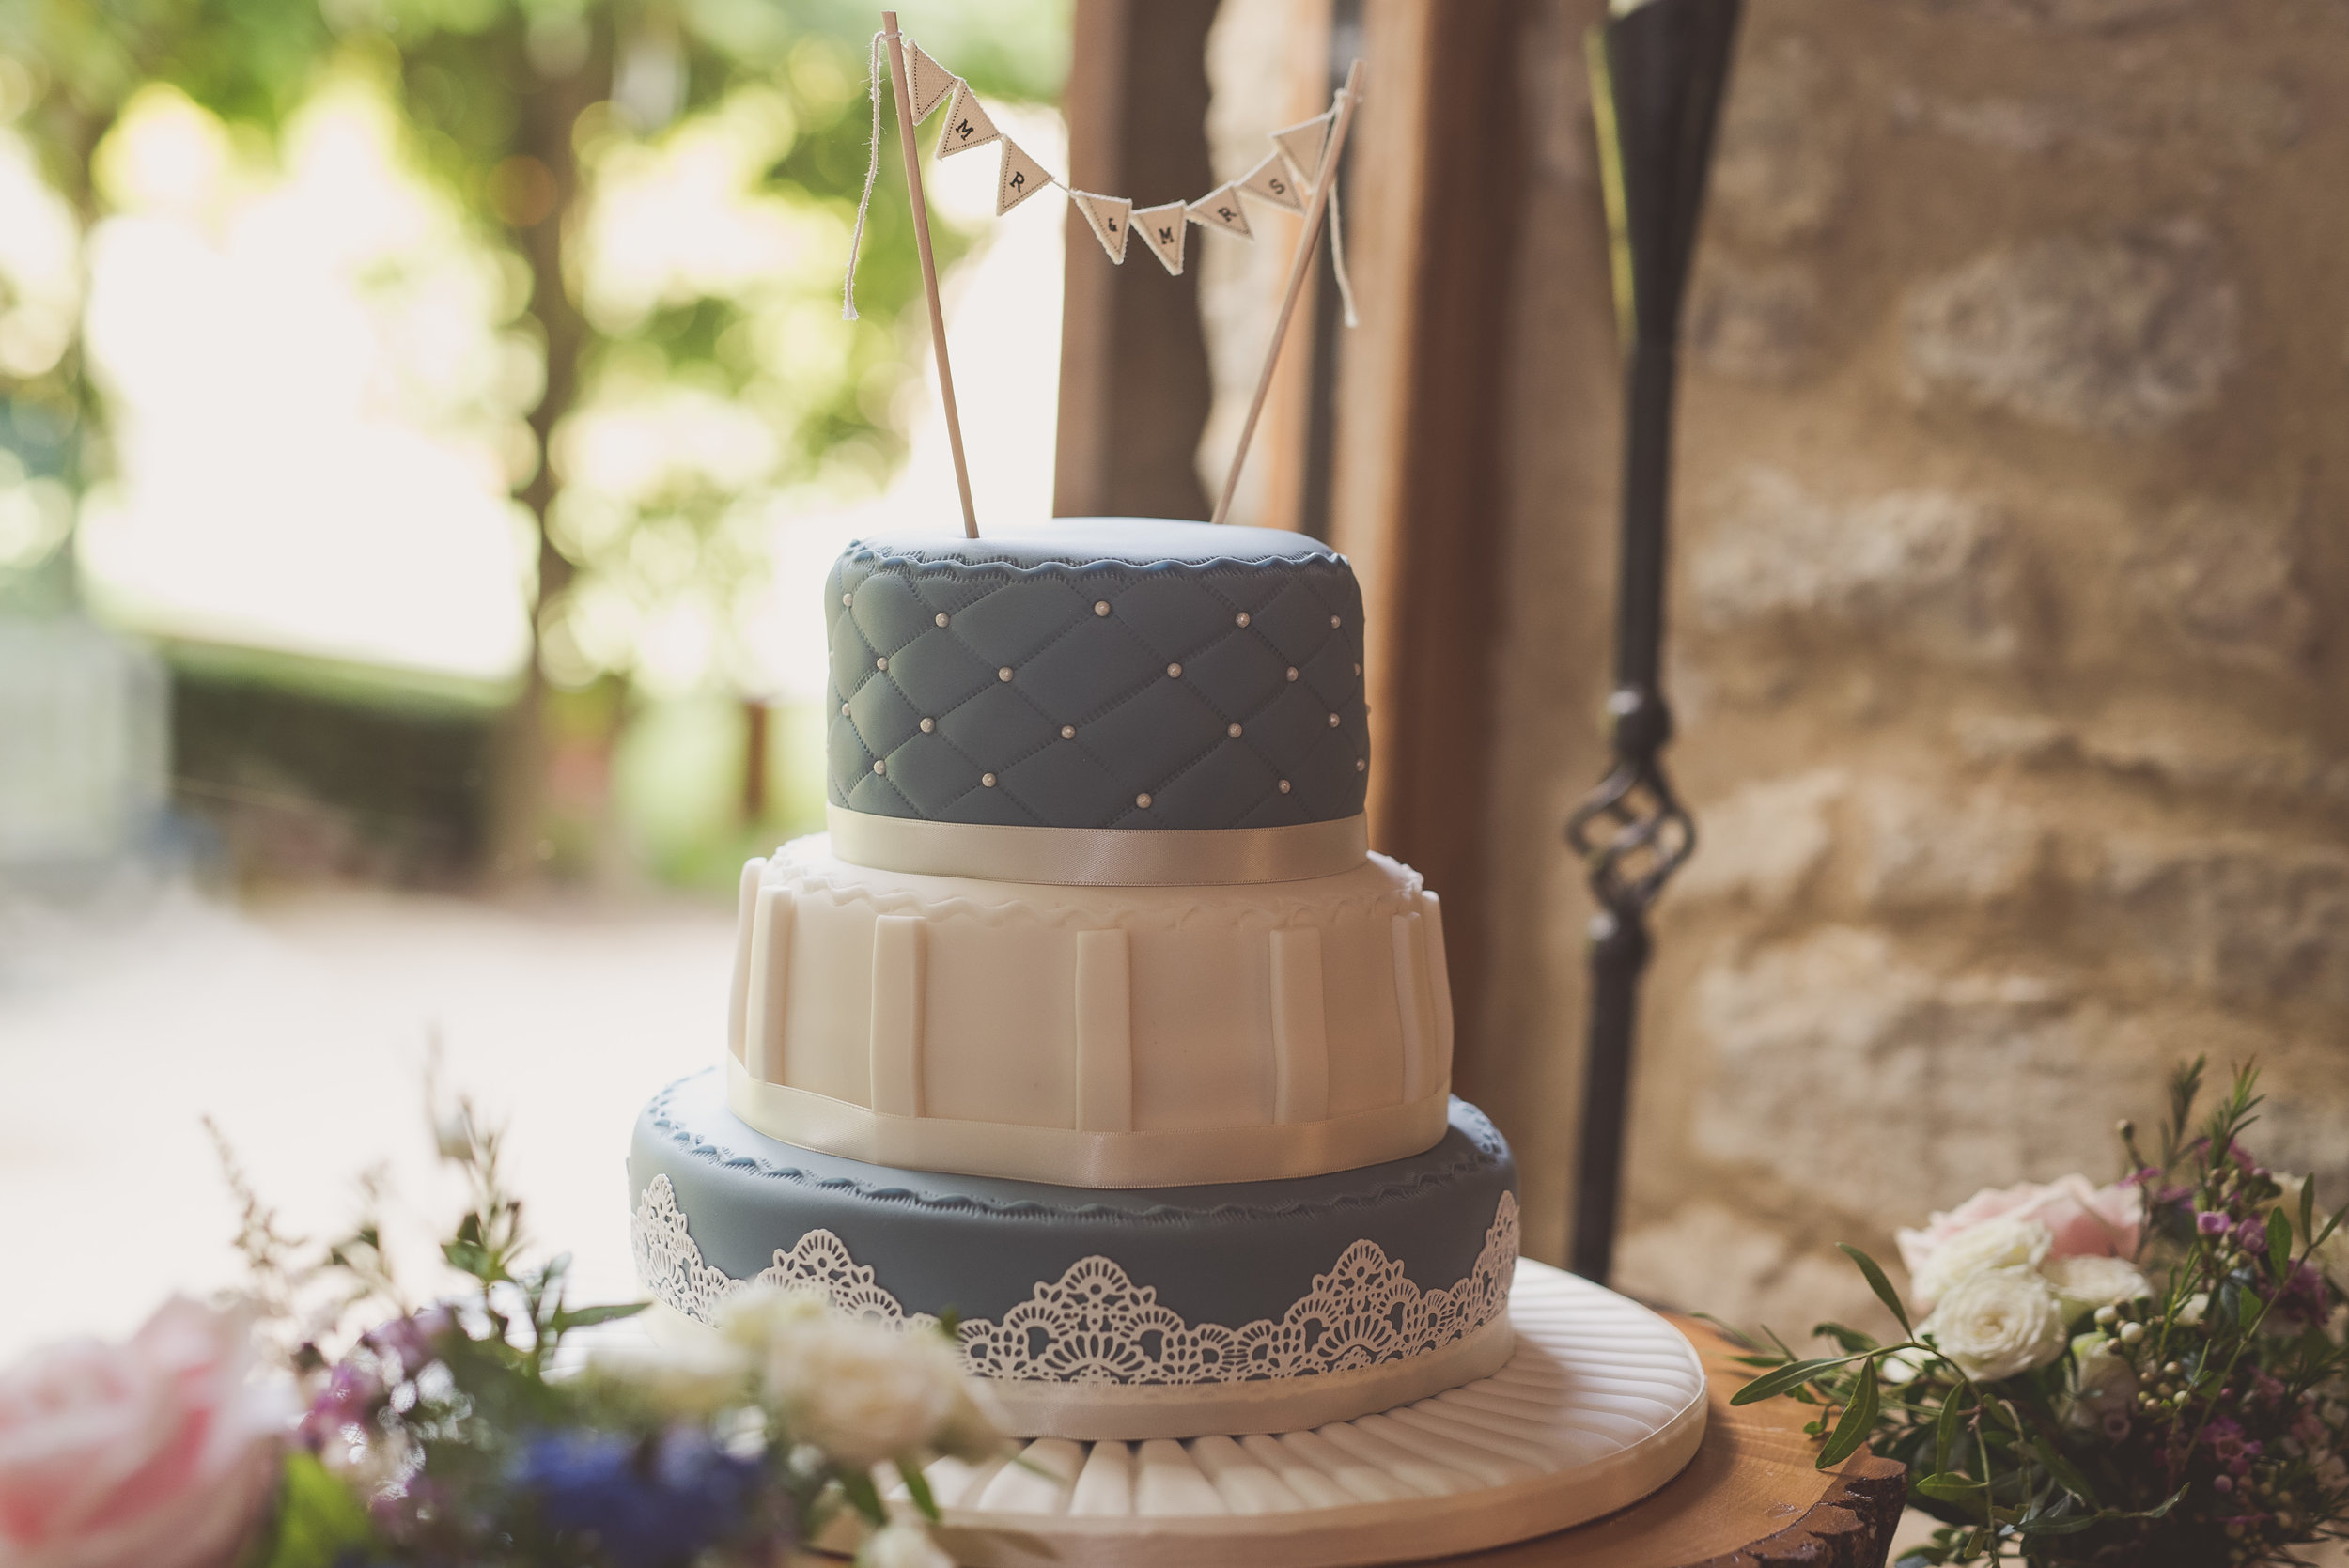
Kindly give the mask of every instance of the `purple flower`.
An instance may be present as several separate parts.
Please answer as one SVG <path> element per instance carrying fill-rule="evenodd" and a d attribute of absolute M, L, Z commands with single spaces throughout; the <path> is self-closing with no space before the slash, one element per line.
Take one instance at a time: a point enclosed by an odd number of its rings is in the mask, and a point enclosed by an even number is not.
<path fill-rule="evenodd" d="M 2196 1217 L 2196 1226 L 2199 1234 L 2204 1236 L 2217 1236 L 2228 1231 L 2233 1223 L 2230 1217 L 2220 1211 L 2199 1211 Z"/>
<path fill-rule="evenodd" d="M 387 1392 L 374 1372 L 346 1360 L 333 1368 L 325 1386 L 303 1417 L 300 1429 L 301 1439 L 316 1451 L 338 1436 L 349 1426 L 366 1426 Z"/>
<path fill-rule="evenodd" d="M 2331 1308 L 2327 1284 L 2321 1274 L 2310 1265 L 2304 1262 L 2295 1265 L 2273 1297 L 2272 1312 L 2281 1320 L 2302 1324 L 2320 1324 L 2329 1319 Z"/>
<path fill-rule="evenodd" d="M 2237 1246 L 2244 1250 L 2256 1255 L 2265 1252 L 2269 1240 L 2267 1226 L 2263 1219 L 2248 1218 L 2235 1227 L 2234 1239 Z"/>
<path fill-rule="evenodd" d="M 444 1308 L 435 1307 L 388 1321 L 368 1333 L 362 1343 L 391 1365 L 397 1377 L 411 1377 L 438 1358 L 437 1341 L 452 1328 L 452 1318 Z"/>
<path fill-rule="evenodd" d="M 544 1521 L 559 1533 L 591 1534 L 616 1568 L 681 1568 L 711 1545 L 740 1529 L 759 1476 L 757 1461 L 730 1456 L 702 1433 L 677 1429 L 648 1443 L 613 1433 L 572 1431 L 540 1436 L 526 1446 L 515 1480 L 522 1490 L 535 1496 Z"/>

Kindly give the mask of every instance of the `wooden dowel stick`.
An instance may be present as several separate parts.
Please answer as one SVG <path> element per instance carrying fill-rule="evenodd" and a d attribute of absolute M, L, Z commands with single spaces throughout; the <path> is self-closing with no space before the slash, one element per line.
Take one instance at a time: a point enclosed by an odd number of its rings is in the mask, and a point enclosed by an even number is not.
<path fill-rule="evenodd" d="M 1319 234 L 1327 206 L 1338 178 L 1339 161 L 1357 102 L 1362 66 L 1360 58 L 1352 62 L 1339 98 L 1337 116 L 1317 175 L 1281 307 L 1253 396 L 1211 521 L 1223 524 L 1234 501 L 1252 435 L 1268 395 L 1283 343 L 1305 279 L 1317 252 Z"/>
<path fill-rule="evenodd" d="M 941 301 L 920 170 L 920 157 L 896 11 L 882 12 L 918 254 L 926 294 L 936 365 L 967 536 L 979 537 L 950 365 Z"/>

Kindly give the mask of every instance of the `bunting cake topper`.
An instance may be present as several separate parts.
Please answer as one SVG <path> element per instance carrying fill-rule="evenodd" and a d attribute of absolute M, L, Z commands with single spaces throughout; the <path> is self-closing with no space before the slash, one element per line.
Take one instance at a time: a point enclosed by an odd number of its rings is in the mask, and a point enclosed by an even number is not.
<path fill-rule="evenodd" d="M 1002 217 L 1049 186 L 1061 189 L 1113 264 L 1124 265 L 1136 228 L 1145 247 L 1172 276 L 1184 272 L 1187 234 L 1192 225 L 1253 241 L 1247 202 L 1304 216 L 1305 221 L 1267 356 L 1213 520 L 1224 521 L 1327 210 L 1335 278 L 1347 327 L 1358 319 L 1345 262 L 1335 174 L 1360 92 L 1361 62 L 1357 60 L 1325 113 L 1270 133 L 1271 151 L 1247 174 L 1197 197 L 1136 209 L 1128 197 L 1075 190 L 1046 168 L 996 126 L 970 85 L 900 33 L 895 11 L 889 11 L 871 43 L 867 71 L 873 118 L 868 167 L 849 247 L 843 294 L 843 319 L 856 320 L 855 275 L 879 159 L 880 61 L 886 45 L 945 414 L 968 536 L 978 533 L 959 429 L 915 138 L 915 127 L 945 105 L 935 153 L 941 160 L 988 145 L 999 148 L 995 213 Z"/>

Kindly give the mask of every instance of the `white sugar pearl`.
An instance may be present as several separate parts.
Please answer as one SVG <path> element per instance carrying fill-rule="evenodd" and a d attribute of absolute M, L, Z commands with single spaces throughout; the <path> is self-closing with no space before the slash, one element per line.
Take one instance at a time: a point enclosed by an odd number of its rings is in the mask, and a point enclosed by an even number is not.
<path fill-rule="evenodd" d="M 999 667 L 997 674 L 1000 682 L 1010 682 L 1013 677 L 1013 672 L 1010 666 Z"/>
<path fill-rule="evenodd" d="M 984 787 L 993 788 L 996 784 L 996 776 L 993 772 L 983 773 L 981 782 Z"/>
<path fill-rule="evenodd" d="M 1237 738 L 1242 735 L 1242 725 L 1237 722 L 1231 722 L 1227 728 L 1227 734 L 1230 737 Z"/>
<path fill-rule="evenodd" d="M 1338 629 L 1341 625 L 1341 617 L 1334 614 L 1330 617 L 1330 626 L 1333 629 Z"/>
<path fill-rule="evenodd" d="M 1237 613 L 1236 617 L 1236 624 L 1241 628 L 1247 628 L 1251 623 L 1251 616 L 1247 612 L 1243 611 Z"/>
<path fill-rule="evenodd" d="M 845 592 L 842 597 L 842 600 L 844 607 L 848 607 L 852 606 L 852 594 Z"/>
<path fill-rule="evenodd" d="M 1361 675 L 1362 672 L 1362 668 L 1360 662 L 1356 662 L 1353 666 L 1353 674 L 1358 677 Z"/>
<path fill-rule="evenodd" d="M 949 622 L 949 616 L 944 613 L 938 613 L 934 617 L 934 625 L 940 628 L 945 628 Z"/>
<path fill-rule="evenodd" d="M 1342 719 L 1339 714 L 1333 712 L 1328 715 L 1328 722 L 1330 727 L 1334 728 L 1339 727 Z"/>
<path fill-rule="evenodd" d="M 1285 677 L 1288 681 L 1295 682 L 1299 677 L 1299 672 L 1296 667 L 1292 666 L 1286 669 Z"/>
<path fill-rule="evenodd" d="M 841 712 L 843 716 L 848 716 L 850 711 L 849 704 L 844 702 L 841 706 Z"/>
<path fill-rule="evenodd" d="M 1097 600 L 1094 605 L 1094 613 L 1098 617 L 1105 617 L 1112 612 L 1108 600 Z"/>
<path fill-rule="evenodd" d="M 920 722 L 919 727 L 922 733 L 927 734 L 935 731 L 935 719 L 928 717 L 924 717 Z"/>
<path fill-rule="evenodd" d="M 1135 801 L 1138 808 L 1146 810 L 1152 805 L 1152 796 L 1146 792 L 1136 795 Z"/>
<path fill-rule="evenodd" d="M 1170 662 L 1166 667 L 1166 674 L 1171 678 L 1179 678 L 1182 673 L 1182 666 L 1177 662 Z"/>
<path fill-rule="evenodd" d="M 1289 780 L 1283 779 L 1278 782 L 1278 788 L 1281 793 L 1285 794 L 1292 792 L 1292 785 Z"/>
<path fill-rule="evenodd" d="M 1075 727 L 1071 725 L 1064 725 L 1060 731 L 1063 739 L 1074 739 L 1076 733 Z"/>
<path fill-rule="evenodd" d="M 876 658 L 876 670 L 884 671 L 888 668 L 886 656 Z"/>
<path fill-rule="evenodd" d="M 1366 759 L 1358 759 L 1356 765 L 1357 771 L 1361 772 L 1366 771 Z"/>
<path fill-rule="evenodd" d="M 873 771 L 877 774 L 886 774 L 885 760 L 877 758 L 873 764 Z"/>

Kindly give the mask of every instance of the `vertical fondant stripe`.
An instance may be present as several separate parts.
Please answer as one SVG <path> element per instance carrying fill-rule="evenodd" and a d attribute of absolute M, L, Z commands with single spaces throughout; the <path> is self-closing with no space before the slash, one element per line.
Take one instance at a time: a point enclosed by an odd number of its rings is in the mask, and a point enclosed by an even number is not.
<path fill-rule="evenodd" d="M 1449 984 L 1439 896 L 1432 892 L 1423 892 L 1422 903 L 1424 918 L 1423 939 L 1427 956 L 1427 970 L 1436 1027 L 1435 1054 L 1431 1088 L 1449 1079 L 1454 1048 L 1454 1009 Z"/>
<path fill-rule="evenodd" d="M 1086 1131 L 1129 1131 L 1133 1126 L 1129 943 L 1124 929 L 1079 931 L 1074 988 L 1076 1032 L 1076 1128 Z"/>
<path fill-rule="evenodd" d="M 756 894 L 767 862 L 762 858 L 753 858 L 745 863 L 739 882 L 737 943 L 729 1002 L 728 1048 L 738 1060 L 745 1060 L 745 1035 L 750 963 Z"/>
<path fill-rule="evenodd" d="M 922 1116 L 922 1059 L 926 922 L 919 916 L 883 915 L 876 918 L 872 949 L 869 1058 L 872 1110 L 882 1114 Z"/>
<path fill-rule="evenodd" d="M 1274 1121 L 1283 1124 L 1320 1121 L 1328 1116 L 1329 1080 L 1320 931 L 1310 927 L 1273 930 L 1270 934 L 1270 991 L 1274 1057 Z"/>
<path fill-rule="evenodd" d="M 744 1064 L 752 1076 L 767 1082 L 784 1082 L 784 1041 L 793 922 L 796 908 L 793 891 L 786 885 L 759 888 L 752 927 L 750 971 L 745 1015 Z"/>
<path fill-rule="evenodd" d="M 1398 913 L 1391 919 L 1392 955 L 1394 990 L 1401 1041 L 1401 1098 L 1404 1103 L 1413 1102 L 1428 1092 L 1426 1048 L 1421 1000 L 1422 986 L 1417 940 L 1421 916 L 1415 913 Z"/>

